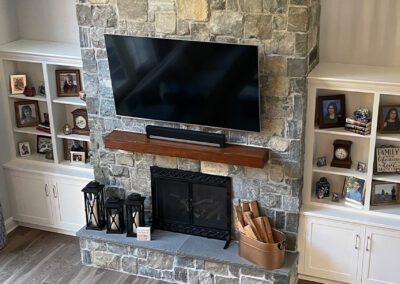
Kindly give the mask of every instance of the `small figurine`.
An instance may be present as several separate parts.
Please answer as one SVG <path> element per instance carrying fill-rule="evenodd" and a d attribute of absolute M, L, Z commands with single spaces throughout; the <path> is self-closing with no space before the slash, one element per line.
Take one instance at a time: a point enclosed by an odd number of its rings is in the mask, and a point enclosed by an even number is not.
<path fill-rule="evenodd" d="M 83 91 L 79 91 L 79 96 L 81 100 L 86 101 L 86 93 Z"/>
<path fill-rule="evenodd" d="M 23 93 L 25 96 L 29 97 L 33 97 L 37 94 L 36 93 L 35 87 L 31 87 L 25 86 Z"/>
<path fill-rule="evenodd" d="M 332 201 L 335 202 L 339 202 L 339 194 L 335 193 L 333 193 L 332 196 Z"/>
<path fill-rule="evenodd" d="M 317 160 L 316 165 L 319 167 L 326 166 L 327 164 L 326 156 L 321 156 L 323 157 L 318 157 Z"/>
<path fill-rule="evenodd" d="M 39 95 L 45 96 L 46 95 L 45 86 L 44 85 L 40 85 L 39 87 L 38 85 L 38 91 Z"/>
<path fill-rule="evenodd" d="M 63 127 L 63 132 L 65 135 L 69 135 L 72 134 L 72 130 L 70 125 L 69 124 L 65 124 Z"/>
<path fill-rule="evenodd" d="M 354 120 L 358 121 L 362 123 L 368 123 L 371 119 L 371 112 L 366 108 L 360 108 L 355 111 L 354 112 Z"/>
<path fill-rule="evenodd" d="M 319 181 L 317 181 L 316 186 L 316 194 L 319 199 L 322 199 L 319 197 L 321 193 L 320 191 L 322 191 L 324 194 L 322 198 L 324 197 L 328 197 L 330 193 L 330 183 L 328 182 L 326 177 L 321 177 Z"/>
<path fill-rule="evenodd" d="M 319 199 L 323 199 L 325 196 L 325 191 L 322 189 L 317 189 L 317 198 Z"/>

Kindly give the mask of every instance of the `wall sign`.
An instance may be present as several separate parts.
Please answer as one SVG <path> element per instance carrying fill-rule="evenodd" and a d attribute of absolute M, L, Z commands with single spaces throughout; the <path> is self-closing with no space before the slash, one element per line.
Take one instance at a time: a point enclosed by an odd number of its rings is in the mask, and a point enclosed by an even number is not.
<path fill-rule="evenodd" d="M 399 172 L 400 170 L 400 148 L 396 147 L 386 146 L 381 146 L 383 147 L 376 148 L 377 163 L 377 172 L 380 173 L 388 173 Z"/>

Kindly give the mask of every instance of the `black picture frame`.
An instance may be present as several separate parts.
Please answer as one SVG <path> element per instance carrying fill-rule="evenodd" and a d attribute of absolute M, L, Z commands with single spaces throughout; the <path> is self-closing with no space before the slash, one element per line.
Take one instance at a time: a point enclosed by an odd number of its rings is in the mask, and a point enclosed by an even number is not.
<path fill-rule="evenodd" d="M 51 137 L 39 135 L 37 137 L 37 153 L 42 154 L 46 154 L 47 150 L 52 150 L 52 141 Z"/>
<path fill-rule="evenodd" d="M 327 128 L 344 127 L 345 125 L 346 116 L 345 99 L 345 95 L 331 95 L 327 96 L 317 96 L 317 123 L 320 129 Z M 333 114 L 329 114 L 331 110 L 335 110 Z"/>
<path fill-rule="evenodd" d="M 400 111 L 400 105 L 387 105 L 385 106 L 380 106 L 379 113 L 379 119 L 378 128 L 380 133 L 400 133 L 400 119 L 399 115 Z M 390 120 L 389 113 L 393 111 L 396 113 L 396 117 L 390 123 Z"/>

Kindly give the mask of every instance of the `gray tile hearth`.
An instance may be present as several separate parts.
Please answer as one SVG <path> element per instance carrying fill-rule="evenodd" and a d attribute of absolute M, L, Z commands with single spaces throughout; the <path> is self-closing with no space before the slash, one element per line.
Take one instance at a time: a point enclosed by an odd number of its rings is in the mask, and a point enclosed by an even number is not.
<path fill-rule="evenodd" d="M 159 230 L 155 230 L 152 234 L 152 241 L 139 241 L 134 238 L 128 238 L 123 234 L 108 234 L 104 231 L 87 230 L 83 227 L 77 234 L 81 241 L 82 257 L 83 264 L 96 266 L 136 275 L 141 275 L 173 282 L 196 283 L 204 283 L 194 281 L 200 274 L 209 277 L 218 283 L 248 283 L 245 279 L 253 277 L 257 283 L 290 283 L 295 280 L 295 274 L 297 270 L 297 253 L 287 252 L 285 258 L 285 262 L 282 268 L 273 270 L 267 270 L 242 258 L 238 254 L 238 245 L 236 241 L 232 242 L 228 249 L 223 249 L 225 241 L 206 238 Z M 128 269 L 124 263 L 127 258 L 131 263 Z M 118 265 L 119 261 L 123 264 Z M 229 279 L 220 279 L 220 277 Z"/>

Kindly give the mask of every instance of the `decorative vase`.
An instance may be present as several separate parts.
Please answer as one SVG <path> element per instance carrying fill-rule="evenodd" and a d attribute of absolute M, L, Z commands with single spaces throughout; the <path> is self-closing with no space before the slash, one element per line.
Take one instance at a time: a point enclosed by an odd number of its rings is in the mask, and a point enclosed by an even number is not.
<path fill-rule="evenodd" d="M 63 128 L 63 132 L 65 135 L 69 135 L 72 134 L 72 130 L 70 125 L 69 124 L 65 124 Z"/>

